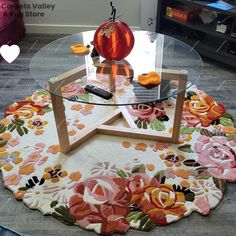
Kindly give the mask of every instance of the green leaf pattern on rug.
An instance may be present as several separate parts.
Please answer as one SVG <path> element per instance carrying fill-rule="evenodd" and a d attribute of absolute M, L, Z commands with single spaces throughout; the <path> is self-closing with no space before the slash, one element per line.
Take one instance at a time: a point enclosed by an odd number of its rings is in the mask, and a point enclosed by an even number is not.
<path fill-rule="evenodd" d="M 227 188 L 226 181 L 222 180 L 223 179 L 218 179 L 214 177 L 212 177 L 213 179 L 214 184 L 215 182 L 216 187 L 222 191 L 222 193 L 225 193 Z"/>
<path fill-rule="evenodd" d="M 232 115 L 228 113 L 225 113 L 221 116 L 228 119 L 232 119 L 230 120 L 234 121 L 234 119 Z"/>
<path fill-rule="evenodd" d="M 191 192 L 192 193 L 189 193 L 185 194 L 185 200 L 188 201 L 193 202 L 195 199 L 195 194 Z"/>
<path fill-rule="evenodd" d="M 55 201 L 51 202 L 50 206 L 52 207 L 50 208 L 54 208 L 58 203 L 58 201 Z"/>
<path fill-rule="evenodd" d="M 146 173 L 146 169 L 145 165 L 141 164 L 142 165 L 137 165 L 133 167 L 131 172 L 134 173 Z"/>
<path fill-rule="evenodd" d="M 157 119 L 153 119 L 150 124 L 150 128 L 153 130 L 158 131 L 164 131 L 166 129 L 164 123 L 165 122 L 160 121 Z"/>
<path fill-rule="evenodd" d="M 233 126 L 234 125 L 232 121 L 232 119 L 223 117 L 221 117 L 220 120 L 220 124 L 224 126 Z"/>
<path fill-rule="evenodd" d="M 89 102 L 92 96 L 90 94 L 86 93 L 82 94 L 78 96 L 79 100 L 83 101 L 84 102 Z"/>
<path fill-rule="evenodd" d="M 0 125 L 0 134 L 4 133 L 7 129 L 7 127 L 5 125 L 1 124 Z"/>
<path fill-rule="evenodd" d="M 15 129 L 19 135 L 22 136 L 26 134 L 28 134 L 28 130 L 24 125 L 25 121 L 17 118 L 16 119 L 12 119 L 10 124 L 8 125 L 7 130 L 10 130 L 8 131 L 13 132 Z"/>
<path fill-rule="evenodd" d="M 196 131 L 197 132 L 199 132 L 203 129 L 200 127 L 192 127 L 181 125 L 180 131 L 180 135 L 185 134 L 192 134 Z"/>
<path fill-rule="evenodd" d="M 236 134 L 231 134 L 227 136 L 227 140 L 229 141 L 236 140 Z"/>
<path fill-rule="evenodd" d="M 52 213 L 52 214 L 55 218 L 59 220 L 65 224 L 70 225 L 74 225 L 76 221 L 70 214 L 70 208 L 69 210 L 68 206 L 60 206 L 55 208 L 55 212 Z"/>
<path fill-rule="evenodd" d="M 140 120 L 141 119 L 138 119 L 135 121 L 134 122 L 137 126 L 139 129 L 147 129 L 148 127 L 148 122 Z"/>
<path fill-rule="evenodd" d="M 133 175 L 132 174 L 132 173 L 124 171 L 125 170 L 120 169 L 117 171 L 117 175 L 122 178 L 127 178 Z"/>
<path fill-rule="evenodd" d="M 87 93 L 83 93 L 78 95 L 73 95 L 75 96 L 70 97 L 70 100 L 80 101 L 85 102 L 83 103 L 90 102 L 91 101 L 92 95 L 86 92 Z"/>
<path fill-rule="evenodd" d="M 0 138 L 0 148 L 4 147 L 7 143 L 8 141 L 9 140 L 5 139 Z"/>
<path fill-rule="evenodd" d="M 148 231 L 152 230 L 155 226 L 155 225 L 151 220 L 145 213 L 138 211 L 133 211 L 129 213 L 129 214 L 126 218 L 127 220 L 133 228 L 141 230 Z"/>
<path fill-rule="evenodd" d="M 162 170 L 158 172 L 154 175 L 154 179 L 155 177 L 159 182 L 160 183 L 165 183 L 165 179 L 166 179 L 164 170 Z"/>
<path fill-rule="evenodd" d="M 194 151 L 193 151 L 190 144 L 185 144 L 187 145 L 184 145 L 177 148 L 183 152 L 192 153 L 194 153 Z"/>
<path fill-rule="evenodd" d="M 195 160 L 193 159 L 187 159 L 189 160 L 186 160 L 182 163 L 186 166 L 191 167 L 197 167 L 201 165 Z"/>

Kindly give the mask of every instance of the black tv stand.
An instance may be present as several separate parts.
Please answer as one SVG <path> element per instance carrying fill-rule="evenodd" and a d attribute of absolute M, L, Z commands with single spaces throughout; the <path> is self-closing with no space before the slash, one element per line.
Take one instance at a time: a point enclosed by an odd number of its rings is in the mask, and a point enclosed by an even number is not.
<path fill-rule="evenodd" d="M 234 8 L 228 10 L 224 10 L 215 8 L 207 5 L 211 2 L 210 1 L 188 0 L 158 0 L 157 19 L 157 24 L 156 31 L 176 38 L 181 40 L 194 47 L 195 50 L 198 51 L 200 55 L 205 56 L 226 64 L 236 67 L 236 4 L 235 1 L 226 1 L 230 4 L 235 6 Z M 223 16 L 231 16 L 231 22 L 230 20 L 229 30 L 225 33 L 221 33 L 216 31 L 216 26 L 218 19 L 213 22 L 209 24 L 204 24 L 199 18 L 193 21 L 184 22 L 170 17 L 166 15 L 166 6 L 173 6 L 173 4 L 180 4 L 208 10 L 214 12 L 219 16 L 223 14 Z"/>

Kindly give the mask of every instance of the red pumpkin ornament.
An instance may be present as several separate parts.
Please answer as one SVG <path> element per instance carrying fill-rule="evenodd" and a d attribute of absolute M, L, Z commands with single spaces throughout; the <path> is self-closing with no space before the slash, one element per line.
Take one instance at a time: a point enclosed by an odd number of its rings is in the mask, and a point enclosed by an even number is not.
<path fill-rule="evenodd" d="M 100 55 L 105 58 L 109 60 L 121 60 L 128 56 L 132 49 L 133 49 L 134 43 L 134 38 L 133 34 L 131 30 L 127 24 L 121 21 L 118 21 L 110 20 L 100 25 L 102 26 L 99 26 L 95 33 L 94 38 L 94 46 Z"/>

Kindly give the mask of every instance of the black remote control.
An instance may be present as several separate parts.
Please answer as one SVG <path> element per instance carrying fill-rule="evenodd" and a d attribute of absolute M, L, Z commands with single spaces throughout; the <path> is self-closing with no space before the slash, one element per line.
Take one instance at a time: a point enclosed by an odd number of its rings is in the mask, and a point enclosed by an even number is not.
<path fill-rule="evenodd" d="M 86 85 L 84 89 L 86 90 L 84 91 L 86 91 L 93 94 L 105 99 L 108 100 L 112 98 L 113 94 L 106 91 L 100 88 L 96 87 L 92 85 Z"/>

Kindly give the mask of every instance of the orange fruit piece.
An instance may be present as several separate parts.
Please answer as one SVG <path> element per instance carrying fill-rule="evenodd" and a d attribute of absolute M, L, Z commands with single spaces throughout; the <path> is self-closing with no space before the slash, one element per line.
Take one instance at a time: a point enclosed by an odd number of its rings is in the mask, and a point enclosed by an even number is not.
<path fill-rule="evenodd" d="M 150 72 L 147 74 L 139 75 L 138 78 L 139 85 L 140 84 L 144 86 L 155 85 L 159 85 L 161 83 L 161 79 L 159 75 L 155 72 Z"/>
<path fill-rule="evenodd" d="M 74 53 L 72 54 L 79 55 L 85 55 L 89 53 L 90 52 L 89 48 L 88 48 L 82 44 L 75 44 L 77 45 L 72 45 L 71 48 L 72 52 Z"/>

